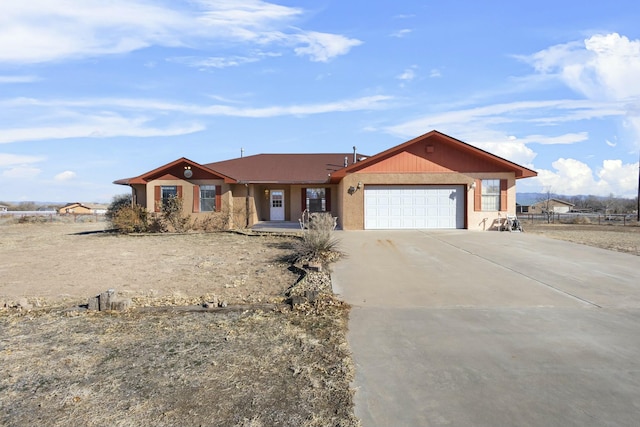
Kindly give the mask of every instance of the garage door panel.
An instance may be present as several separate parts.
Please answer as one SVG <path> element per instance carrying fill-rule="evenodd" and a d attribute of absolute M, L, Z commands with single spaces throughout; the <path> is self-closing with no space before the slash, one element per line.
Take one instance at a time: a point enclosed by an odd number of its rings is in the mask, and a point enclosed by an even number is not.
<path fill-rule="evenodd" d="M 418 229 L 441 228 L 464 228 L 464 186 L 435 186 L 366 186 L 364 191 L 365 203 L 365 229 Z"/>

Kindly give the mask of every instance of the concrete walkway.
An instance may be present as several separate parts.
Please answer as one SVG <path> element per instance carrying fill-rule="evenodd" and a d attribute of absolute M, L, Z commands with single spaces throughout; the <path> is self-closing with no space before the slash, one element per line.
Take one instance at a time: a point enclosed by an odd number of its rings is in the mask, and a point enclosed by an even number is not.
<path fill-rule="evenodd" d="M 334 290 L 353 306 L 348 337 L 356 366 L 356 414 L 365 426 L 550 426 L 637 425 L 640 414 L 640 258 L 523 233 L 474 232 L 456 230 L 425 232 L 419 231 L 337 232 L 349 257 L 336 264 L 333 274 Z"/>

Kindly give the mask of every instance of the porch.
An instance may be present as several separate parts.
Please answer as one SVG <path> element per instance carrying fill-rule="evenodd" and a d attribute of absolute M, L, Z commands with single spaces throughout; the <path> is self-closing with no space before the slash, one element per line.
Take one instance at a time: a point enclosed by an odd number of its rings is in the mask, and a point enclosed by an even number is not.
<path fill-rule="evenodd" d="M 299 221 L 260 221 L 252 226 L 251 230 L 263 232 L 291 233 L 300 233 L 302 232 Z"/>

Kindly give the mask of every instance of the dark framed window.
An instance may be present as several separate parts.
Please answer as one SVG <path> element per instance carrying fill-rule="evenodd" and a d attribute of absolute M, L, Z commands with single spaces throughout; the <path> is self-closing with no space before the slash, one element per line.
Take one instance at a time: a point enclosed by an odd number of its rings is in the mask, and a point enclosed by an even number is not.
<path fill-rule="evenodd" d="M 161 189 L 161 201 L 162 205 L 165 205 L 169 199 L 173 197 L 173 198 L 178 197 L 178 191 L 177 186 L 162 186 Z"/>
<path fill-rule="evenodd" d="M 327 212 L 326 192 L 325 188 L 306 188 L 306 203 L 307 209 L 311 212 Z"/>

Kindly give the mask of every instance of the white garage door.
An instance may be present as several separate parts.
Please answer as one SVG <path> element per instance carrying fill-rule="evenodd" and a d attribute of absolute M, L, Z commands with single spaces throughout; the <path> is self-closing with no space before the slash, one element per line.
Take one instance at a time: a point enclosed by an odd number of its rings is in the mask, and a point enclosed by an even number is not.
<path fill-rule="evenodd" d="M 449 229 L 464 228 L 464 186 L 450 186 L 430 185 L 428 186 L 365 186 L 364 194 L 365 202 L 365 229 Z"/>

